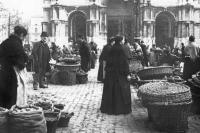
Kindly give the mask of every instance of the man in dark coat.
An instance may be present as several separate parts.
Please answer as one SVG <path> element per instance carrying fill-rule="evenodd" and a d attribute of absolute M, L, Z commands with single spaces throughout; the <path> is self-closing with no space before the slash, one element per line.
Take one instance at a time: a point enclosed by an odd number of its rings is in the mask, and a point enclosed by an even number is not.
<path fill-rule="evenodd" d="M 41 41 L 37 42 L 34 44 L 32 52 L 34 61 L 34 71 L 36 75 L 36 80 L 39 80 L 39 87 L 42 88 L 47 88 L 47 86 L 45 86 L 43 81 L 44 81 L 45 74 L 50 71 L 50 63 L 49 65 L 50 57 L 50 50 L 47 43 L 48 36 L 47 32 L 42 32 L 41 37 Z M 38 81 L 34 81 L 34 85 L 37 84 Z"/>
<path fill-rule="evenodd" d="M 2 43 L 0 46 L 0 107 L 8 108 L 9 109 L 12 105 L 16 104 L 17 90 L 17 78 L 14 69 L 14 67 L 19 70 L 21 70 L 25 68 L 25 65 L 28 59 L 28 58 L 23 48 L 22 42 L 27 34 L 27 30 L 24 27 L 20 26 L 16 26 L 14 29 L 14 34 L 10 35 L 9 38 L 2 42 Z"/>
<path fill-rule="evenodd" d="M 140 44 L 139 42 L 139 44 L 142 50 L 143 54 L 143 65 L 148 66 L 148 58 L 147 51 L 148 47 L 145 45 L 143 41 L 142 40 Z"/>
<path fill-rule="evenodd" d="M 81 69 L 85 71 L 86 72 L 88 72 L 90 69 L 90 57 L 91 53 L 90 55 L 90 49 L 86 41 L 84 40 L 83 39 L 80 43 L 80 46 L 79 53 L 81 57 Z"/>

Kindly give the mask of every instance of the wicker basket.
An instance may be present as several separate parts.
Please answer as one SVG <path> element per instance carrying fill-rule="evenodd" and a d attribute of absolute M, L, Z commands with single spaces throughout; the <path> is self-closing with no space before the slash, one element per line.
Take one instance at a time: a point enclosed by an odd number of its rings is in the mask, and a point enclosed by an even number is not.
<path fill-rule="evenodd" d="M 166 131 L 170 133 L 184 133 L 188 128 L 188 121 L 187 119 L 190 112 L 190 106 L 192 102 L 190 101 L 181 103 L 174 104 L 170 104 L 166 105 L 162 103 L 154 103 L 150 104 L 147 106 L 148 112 L 148 116 L 150 121 L 152 121 L 154 127 L 158 130 L 162 131 Z"/>
<path fill-rule="evenodd" d="M 165 82 L 155 82 L 153 83 L 148 83 L 139 87 L 138 94 L 139 97 L 141 97 L 142 102 L 144 106 L 148 105 L 150 103 L 160 102 L 161 103 L 179 103 L 187 101 L 190 101 L 192 97 L 191 94 L 190 89 L 188 86 L 180 84 Z"/>
<path fill-rule="evenodd" d="M 57 63 L 55 66 L 55 68 L 59 70 L 60 71 L 76 71 L 80 69 L 80 64 L 67 64 Z"/>
<path fill-rule="evenodd" d="M 57 124 L 60 118 L 60 112 L 45 111 L 44 114 L 47 124 L 47 133 L 56 133 Z"/>
<path fill-rule="evenodd" d="M 58 127 L 68 127 L 68 125 L 70 118 L 75 114 L 73 113 L 68 114 L 67 112 L 66 112 L 61 112 L 61 115 L 60 119 L 58 123 Z"/>
<path fill-rule="evenodd" d="M 88 79 L 88 74 L 81 74 L 77 73 L 76 76 L 76 83 L 79 84 L 83 84 L 87 83 Z"/>
<path fill-rule="evenodd" d="M 137 73 L 141 80 L 147 80 L 158 79 L 162 79 L 166 76 L 170 76 L 173 75 L 173 67 L 169 66 L 158 66 L 160 67 L 156 67 L 146 68 L 142 70 Z"/>

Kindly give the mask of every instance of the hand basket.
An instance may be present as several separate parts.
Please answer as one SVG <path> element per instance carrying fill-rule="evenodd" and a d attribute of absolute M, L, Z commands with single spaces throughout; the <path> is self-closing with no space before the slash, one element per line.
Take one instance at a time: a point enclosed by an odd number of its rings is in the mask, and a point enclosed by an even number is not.
<path fill-rule="evenodd" d="M 79 84 L 83 84 L 87 83 L 88 79 L 88 74 L 81 74 L 77 73 L 76 76 L 76 83 Z"/>
<path fill-rule="evenodd" d="M 58 123 L 58 127 L 68 127 L 68 125 L 70 118 L 75 114 L 73 113 L 68 114 L 67 112 L 66 112 L 61 112 L 61 115 L 60 119 Z"/>
<path fill-rule="evenodd" d="M 162 131 L 166 131 L 170 133 L 183 133 L 187 130 L 188 126 L 188 121 L 187 119 L 190 112 L 190 108 L 192 101 L 190 101 L 186 102 L 173 104 L 169 104 L 157 103 L 152 103 L 147 106 L 149 120 L 153 123 L 153 125 L 157 130 Z"/>
<path fill-rule="evenodd" d="M 47 133 L 56 133 L 57 124 L 60 118 L 60 112 L 45 111 L 44 114 L 47 124 Z"/>
<path fill-rule="evenodd" d="M 146 68 L 142 70 L 141 70 L 137 73 L 141 80 L 147 80 L 158 79 L 162 79 L 166 76 L 170 76 L 173 75 L 173 67 L 169 66 L 158 66 L 160 67 L 156 67 Z"/>
<path fill-rule="evenodd" d="M 180 84 L 165 82 L 155 82 L 153 83 L 148 83 L 139 87 L 138 94 L 138 95 L 141 99 L 144 106 L 146 106 L 150 103 L 160 102 L 161 103 L 179 103 L 191 100 L 192 98 L 191 94 L 190 89 L 188 86 Z"/>

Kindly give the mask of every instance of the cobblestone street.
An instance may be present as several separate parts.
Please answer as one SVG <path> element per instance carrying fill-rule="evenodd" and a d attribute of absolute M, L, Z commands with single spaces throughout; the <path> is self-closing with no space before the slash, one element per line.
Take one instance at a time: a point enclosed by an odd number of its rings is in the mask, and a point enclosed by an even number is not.
<path fill-rule="evenodd" d="M 52 97 L 57 97 L 58 103 L 63 103 L 66 105 L 64 110 L 70 112 L 74 112 L 74 116 L 70 119 L 69 128 L 58 128 L 56 133 L 158 133 L 157 131 L 153 130 L 152 125 L 148 123 L 147 118 L 147 113 L 146 109 L 141 106 L 136 94 L 136 89 L 132 87 L 132 113 L 128 115 L 121 115 L 115 116 L 111 115 L 103 114 L 99 110 L 101 102 L 103 84 L 96 81 L 97 69 L 89 71 L 89 81 L 87 84 L 70 86 L 50 85 L 48 89 L 41 89 L 33 92 L 34 94 L 41 93 L 49 93 Z M 192 117 L 192 125 L 190 121 L 189 127 L 191 127 L 188 133 L 196 133 L 200 132 L 200 123 L 198 117 L 196 117 L 195 121 Z"/>

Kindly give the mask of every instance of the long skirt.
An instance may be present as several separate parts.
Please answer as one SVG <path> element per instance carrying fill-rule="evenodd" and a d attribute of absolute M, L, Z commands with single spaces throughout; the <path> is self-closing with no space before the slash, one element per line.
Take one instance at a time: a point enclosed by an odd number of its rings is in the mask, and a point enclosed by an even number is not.
<path fill-rule="evenodd" d="M 105 81 L 104 82 L 103 93 L 102 98 L 101 105 L 100 109 L 102 113 L 105 113 L 114 115 L 123 114 L 127 114 L 131 112 L 131 98 L 130 85 L 126 78 L 126 76 L 118 76 L 115 74 L 110 73 L 106 73 Z"/>
<path fill-rule="evenodd" d="M 104 72 L 103 67 L 103 61 L 99 61 L 99 66 L 98 73 L 97 80 L 103 82 L 103 70 Z"/>

